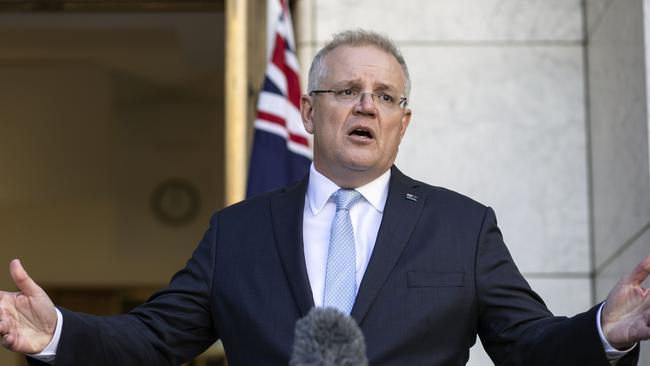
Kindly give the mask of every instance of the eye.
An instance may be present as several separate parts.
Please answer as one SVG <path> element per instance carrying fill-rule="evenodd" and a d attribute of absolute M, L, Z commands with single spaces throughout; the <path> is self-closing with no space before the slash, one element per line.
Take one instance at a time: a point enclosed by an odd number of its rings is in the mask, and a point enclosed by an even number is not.
<path fill-rule="evenodd" d="M 389 94 L 383 93 L 379 93 L 377 96 L 379 101 L 386 104 L 392 104 L 395 102 L 395 98 Z"/>
<path fill-rule="evenodd" d="M 339 97 L 346 98 L 353 97 L 357 96 L 358 92 L 356 90 L 350 88 L 346 89 L 343 89 L 335 93 Z"/>

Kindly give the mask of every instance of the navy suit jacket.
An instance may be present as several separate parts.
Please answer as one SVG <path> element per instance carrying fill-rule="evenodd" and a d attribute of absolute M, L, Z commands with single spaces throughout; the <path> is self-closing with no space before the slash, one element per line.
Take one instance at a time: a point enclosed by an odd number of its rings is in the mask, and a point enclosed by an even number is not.
<path fill-rule="evenodd" d="M 492 210 L 462 195 L 413 180 L 393 167 L 385 210 L 374 249 L 351 314 L 364 333 L 370 365 L 464 365 L 478 334 L 496 365 L 570 365 L 609 366 L 595 327 L 596 308 L 570 318 L 554 317 L 520 274 L 505 246 Z M 287 365 L 292 347 L 294 326 L 314 305 L 304 259 L 302 236 L 302 221 L 307 179 L 294 186 L 247 200 L 216 213 L 207 232 L 185 267 L 173 277 L 168 287 L 128 314 L 111 317 L 99 317 L 62 310 L 64 318 L 62 335 L 57 353 L 56 365 L 176 365 L 197 355 L 219 338 L 224 342 L 229 365 Z M 626 357 L 622 364 L 634 364 L 637 350 Z"/>

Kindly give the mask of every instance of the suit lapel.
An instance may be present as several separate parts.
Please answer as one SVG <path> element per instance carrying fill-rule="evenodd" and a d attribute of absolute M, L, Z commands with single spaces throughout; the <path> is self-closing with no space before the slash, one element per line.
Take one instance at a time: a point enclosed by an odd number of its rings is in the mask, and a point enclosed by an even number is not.
<path fill-rule="evenodd" d="M 387 279 L 406 245 L 424 206 L 425 197 L 418 194 L 418 183 L 402 174 L 397 168 L 393 166 L 392 170 L 388 196 L 382 220 L 372 255 L 361 283 L 351 315 L 361 324 L 383 284 Z"/>
<path fill-rule="evenodd" d="M 302 229 L 304 202 L 307 183 L 307 179 L 296 185 L 288 188 L 281 194 L 271 200 L 271 212 L 275 242 L 287 280 L 302 317 L 314 306 L 313 298 L 306 268 L 304 257 Z"/>

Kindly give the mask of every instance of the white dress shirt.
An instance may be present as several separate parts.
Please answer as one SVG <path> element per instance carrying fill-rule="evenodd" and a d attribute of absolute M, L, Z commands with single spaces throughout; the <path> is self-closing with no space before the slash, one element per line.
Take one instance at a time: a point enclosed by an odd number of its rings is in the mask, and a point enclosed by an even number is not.
<path fill-rule="evenodd" d="M 323 302 L 327 259 L 332 221 L 336 212 L 336 205 L 329 197 L 340 188 L 336 184 L 316 170 L 312 164 L 310 168 L 310 173 L 303 214 L 303 237 L 305 261 L 315 305 L 322 306 Z M 387 198 L 390 175 L 390 169 L 375 180 L 356 189 L 364 198 L 349 209 L 350 215 L 355 237 L 356 249 L 356 288 L 357 292 L 373 251 Z"/>

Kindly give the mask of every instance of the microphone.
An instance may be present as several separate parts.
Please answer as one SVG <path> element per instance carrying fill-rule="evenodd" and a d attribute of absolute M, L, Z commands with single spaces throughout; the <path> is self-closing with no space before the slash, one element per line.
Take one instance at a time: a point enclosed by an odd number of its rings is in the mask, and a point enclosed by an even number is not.
<path fill-rule="evenodd" d="M 368 366 L 365 342 L 362 332 L 353 319 L 334 308 L 313 307 L 307 315 L 296 322 L 295 328 L 293 349 L 289 364 L 291 366 Z"/>

